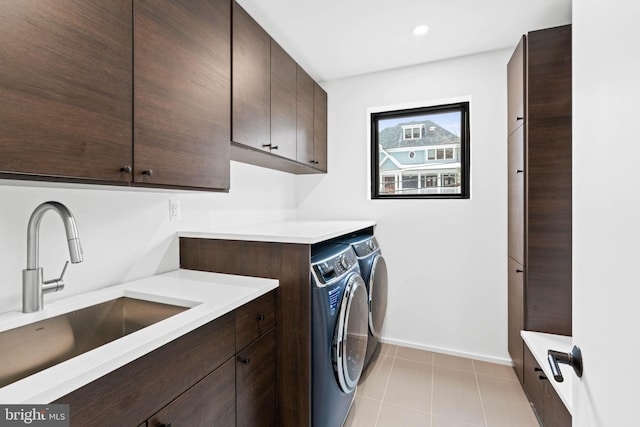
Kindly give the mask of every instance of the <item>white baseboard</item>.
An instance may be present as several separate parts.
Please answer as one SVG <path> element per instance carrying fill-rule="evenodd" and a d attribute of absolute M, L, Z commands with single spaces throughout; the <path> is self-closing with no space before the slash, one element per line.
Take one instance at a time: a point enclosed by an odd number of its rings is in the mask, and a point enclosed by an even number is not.
<path fill-rule="evenodd" d="M 513 361 L 509 358 L 501 358 L 466 352 L 444 348 L 424 345 L 405 341 L 386 338 L 381 338 L 380 341 L 384 343 L 389 344 L 417 349 L 461 357 L 498 364 L 510 366 L 513 366 Z"/>

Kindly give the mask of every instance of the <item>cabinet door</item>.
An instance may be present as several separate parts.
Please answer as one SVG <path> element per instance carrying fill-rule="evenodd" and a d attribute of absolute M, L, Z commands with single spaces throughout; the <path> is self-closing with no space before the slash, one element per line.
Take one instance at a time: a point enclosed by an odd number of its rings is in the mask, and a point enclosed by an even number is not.
<path fill-rule="evenodd" d="M 530 401 L 533 405 L 539 419 L 541 420 L 544 418 L 545 404 L 545 395 L 547 386 L 549 386 L 548 381 L 531 352 L 525 344 L 524 351 L 524 388 Z"/>
<path fill-rule="evenodd" d="M 276 154 L 296 161 L 296 92 L 297 64 L 275 41 L 271 39 L 271 127 L 270 150 L 272 154 Z"/>
<path fill-rule="evenodd" d="M 176 427 L 208 426 L 225 427 L 235 427 L 235 402 L 234 397 L 235 383 L 235 364 L 232 358 L 181 395 L 152 417 L 148 422 L 149 427 L 169 426 Z"/>
<path fill-rule="evenodd" d="M 119 171 L 124 166 L 131 165 L 131 123 L 132 47 L 131 2 L 127 0 L 89 2 L 76 0 L 59 0 L 9 1 L 0 1 L 0 98 L 0 172 L 111 181 L 130 181 L 130 175 Z"/>
<path fill-rule="evenodd" d="M 299 65 L 297 68 L 297 161 L 306 165 L 314 166 L 314 159 L 315 155 L 314 150 L 314 81 Z"/>
<path fill-rule="evenodd" d="M 271 331 L 238 353 L 236 365 L 236 389 L 237 427 L 270 427 L 276 425 L 275 366 L 275 329 Z"/>
<path fill-rule="evenodd" d="M 519 332 L 524 329 L 524 314 L 523 309 L 524 299 L 524 292 L 523 288 L 524 282 L 523 273 L 523 268 L 519 263 L 508 257 L 508 350 L 514 363 L 514 369 L 521 383 L 524 383 L 523 368 L 523 350 L 524 344 Z"/>
<path fill-rule="evenodd" d="M 572 417 L 571 415 L 551 384 L 546 384 L 544 406 L 543 427 L 572 427 Z"/>
<path fill-rule="evenodd" d="M 507 66 L 508 80 L 508 135 L 512 134 L 514 130 L 523 125 L 525 118 L 525 100 L 526 62 L 525 49 L 526 37 L 523 36 L 516 48 Z"/>
<path fill-rule="evenodd" d="M 271 80 L 270 67 L 271 57 L 270 53 L 271 43 L 271 38 L 249 14 L 234 1 L 233 6 L 232 76 L 232 141 L 262 150 L 267 149 L 270 142 L 270 122 L 271 118 L 270 109 L 270 89 Z"/>
<path fill-rule="evenodd" d="M 316 83 L 314 83 L 314 138 L 314 167 L 323 171 L 327 172 L 327 93 Z"/>
<path fill-rule="evenodd" d="M 224 0 L 135 0 L 134 93 L 134 182 L 155 185 L 220 189 L 229 189 L 230 95 L 230 4 Z"/>
<path fill-rule="evenodd" d="M 525 265 L 524 253 L 525 231 L 525 156 L 524 125 L 512 133 L 508 138 L 508 255 L 519 263 Z"/>

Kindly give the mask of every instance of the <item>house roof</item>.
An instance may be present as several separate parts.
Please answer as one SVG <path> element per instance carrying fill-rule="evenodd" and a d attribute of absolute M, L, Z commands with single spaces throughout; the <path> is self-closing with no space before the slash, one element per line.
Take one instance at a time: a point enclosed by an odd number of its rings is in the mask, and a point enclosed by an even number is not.
<path fill-rule="evenodd" d="M 419 147 L 435 145 L 452 144 L 460 144 L 460 137 L 455 135 L 434 122 L 430 120 L 425 120 L 421 121 L 412 121 L 404 122 L 392 127 L 388 127 L 382 130 L 379 135 L 379 143 L 384 149 L 409 147 Z M 403 126 L 412 126 L 423 125 L 425 130 L 422 138 L 403 140 Z"/>

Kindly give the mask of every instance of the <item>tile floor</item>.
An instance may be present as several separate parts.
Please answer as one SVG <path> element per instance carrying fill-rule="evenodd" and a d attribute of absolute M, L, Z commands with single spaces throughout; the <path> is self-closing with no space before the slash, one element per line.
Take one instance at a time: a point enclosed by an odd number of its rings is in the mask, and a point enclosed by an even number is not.
<path fill-rule="evenodd" d="M 382 344 L 380 354 L 363 373 L 353 405 L 345 423 L 344 427 L 539 427 L 537 420 L 511 367 L 392 345 Z"/>

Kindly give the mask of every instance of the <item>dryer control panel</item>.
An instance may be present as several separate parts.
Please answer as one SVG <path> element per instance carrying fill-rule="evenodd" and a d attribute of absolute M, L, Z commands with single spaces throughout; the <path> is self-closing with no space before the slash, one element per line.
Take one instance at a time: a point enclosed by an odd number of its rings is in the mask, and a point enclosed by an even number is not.
<path fill-rule="evenodd" d="M 340 253 L 329 258 L 317 261 L 312 265 L 312 269 L 318 283 L 323 285 L 327 285 L 337 280 L 353 269 L 357 267 L 358 263 L 357 258 L 353 250 L 349 247 Z"/>
<path fill-rule="evenodd" d="M 371 236 L 371 237 L 365 240 L 353 244 L 354 249 L 357 255 L 357 256 L 361 258 L 377 251 L 379 251 L 379 246 L 377 241 L 375 237 Z"/>

